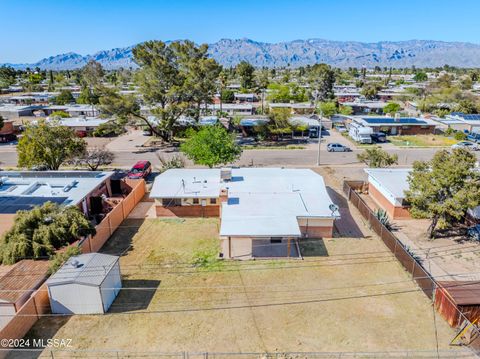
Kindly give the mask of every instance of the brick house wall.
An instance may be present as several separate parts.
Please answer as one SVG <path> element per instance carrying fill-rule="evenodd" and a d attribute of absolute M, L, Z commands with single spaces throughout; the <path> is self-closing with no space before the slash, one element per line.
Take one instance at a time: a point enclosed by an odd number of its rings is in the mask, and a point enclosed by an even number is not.
<path fill-rule="evenodd" d="M 157 217 L 220 217 L 220 205 L 212 205 L 204 206 L 200 205 L 178 206 L 172 206 L 166 207 L 157 204 L 155 208 Z"/>
<path fill-rule="evenodd" d="M 370 183 L 369 186 L 369 194 L 372 199 L 383 209 L 387 212 L 388 216 L 393 219 L 407 219 L 412 218 L 407 208 L 403 207 L 398 207 L 394 205 L 383 196 L 378 190 L 375 186 Z"/>

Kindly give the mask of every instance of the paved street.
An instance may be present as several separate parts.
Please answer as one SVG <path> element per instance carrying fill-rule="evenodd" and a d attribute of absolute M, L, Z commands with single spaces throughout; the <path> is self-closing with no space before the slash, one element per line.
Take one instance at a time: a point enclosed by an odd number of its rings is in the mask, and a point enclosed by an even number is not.
<path fill-rule="evenodd" d="M 158 150 L 141 146 L 150 138 L 142 135 L 141 131 L 132 131 L 125 135 L 107 142 L 106 147 L 116 155 L 112 166 L 122 168 L 130 168 L 137 160 L 149 160 L 156 166 L 160 166 L 159 156 L 168 158 L 178 153 L 177 150 L 167 149 Z M 266 149 L 252 150 L 245 150 L 236 165 L 243 166 L 278 166 L 305 167 L 316 166 L 318 142 L 305 145 L 306 149 L 288 150 L 279 149 L 275 150 Z M 322 143 L 320 160 L 322 165 L 329 165 L 333 166 L 358 164 L 357 154 L 362 152 L 364 148 L 356 148 L 355 145 L 335 131 L 331 131 L 324 139 Z M 384 149 L 391 154 L 397 154 L 399 159 L 398 164 L 402 166 L 408 166 L 417 160 L 429 160 L 439 148 L 412 148 L 408 149 L 395 147 L 391 144 L 383 144 Z M 16 166 L 18 162 L 15 145 L 0 145 L 0 166 L 7 168 Z M 326 152 L 326 145 L 331 142 L 337 142 L 349 146 L 354 151 L 350 152 Z M 476 156 L 480 158 L 480 153 Z"/>

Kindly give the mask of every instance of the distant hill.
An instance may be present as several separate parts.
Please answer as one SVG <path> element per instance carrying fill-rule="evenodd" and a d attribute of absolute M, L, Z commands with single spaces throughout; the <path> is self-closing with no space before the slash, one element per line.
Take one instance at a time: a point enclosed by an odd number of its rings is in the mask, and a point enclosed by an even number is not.
<path fill-rule="evenodd" d="M 297 67 L 303 65 L 319 63 L 326 63 L 338 67 L 372 67 L 377 66 L 386 67 L 409 67 L 413 65 L 417 67 L 433 67 L 442 66 L 446 64 L 459 67 L 480 67 L 480 45 L 461 42 L 449 42 L 422 40 L 368 43 L 345 41 L 332 41 L 319 39 L 299 40 L 275 43 L 268 43 L 258 42 L 248 39 L 223 39 L 210 45 L 209 54 L 225 67 L 234 66 L 244 59 L 256 66 L 277 67 L 288 66 Z M 34 64 L 7 64 L 17 68 L 34 67 L 38 66 L 43 69 L 64 70 L 83 67 L 91 58 L 99 62 L 107 69 L 127 68 L 136 66 L 132 59 L 132 46 L 124 48 L 119 48 L 98 52 L 92 55 L 83 56 L 75 53 L 62 54 L 43 59 Z"/>

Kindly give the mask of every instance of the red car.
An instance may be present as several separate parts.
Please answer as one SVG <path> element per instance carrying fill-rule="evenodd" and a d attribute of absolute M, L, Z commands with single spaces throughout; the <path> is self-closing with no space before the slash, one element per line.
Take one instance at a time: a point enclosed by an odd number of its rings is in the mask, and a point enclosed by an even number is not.
<path fill-rule="evenodd" d="M 146 178 L 152 171 L 152 167 L 150 162 L 148 161 L 138 161 L 127 174 L 128 178 L 133 179 L 137 179 Z"/>

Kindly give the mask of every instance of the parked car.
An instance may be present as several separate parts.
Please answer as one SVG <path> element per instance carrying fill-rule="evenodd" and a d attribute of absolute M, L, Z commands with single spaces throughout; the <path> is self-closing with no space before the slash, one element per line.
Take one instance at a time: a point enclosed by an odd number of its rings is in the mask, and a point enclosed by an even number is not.
<path fill-rule="evenodd" d="M 461 141 L 451 146 L 452 149 L 462 148 L 471 150 L 476 151 L 480 150 L 479 149 L 479 146 L 475 143 L 467 141 Z"/>
<path fill-rule="evenodd" d="M 327 151 L 330 152 L 351 152 L 351 149 L 348 147 L 338 143 L 329 143 L 327 146 Z"/>
<path fill-rule="evenodd" d="M 386 142 L 386 134 L 382 132 L 376 132 L 372 134 L 371 133 L 371 137 L 373 141 L 374 142 L 378 143 L 382 143 Z"/>
<path fill-rule="evenodd" d="M 152 171 L 152 166 L 150 162 L 148 161 L 138 161 L 127 174 L 127 177 L 131 179 L 137 179 L 146 178 Z"/>
<path fill-rule="evenodd" d="M 472 132 L 467 135 L 467 138 L 469 141 L 477 143 L 480 142 L 480 133 L 476 133 Z"/>
<path fill-rule="evenodd" d="M 470 227 L 467 230 L 467 236 L 472 239 L 480 242 L 480 226 L 478 223 L 477 225 Z"/>

